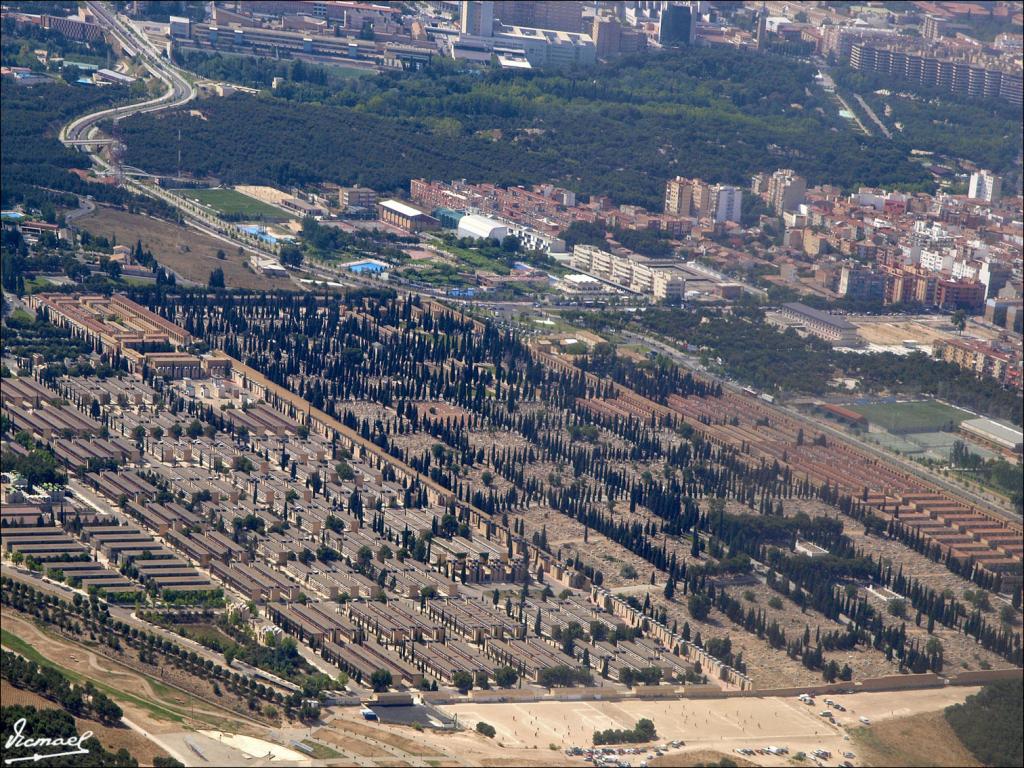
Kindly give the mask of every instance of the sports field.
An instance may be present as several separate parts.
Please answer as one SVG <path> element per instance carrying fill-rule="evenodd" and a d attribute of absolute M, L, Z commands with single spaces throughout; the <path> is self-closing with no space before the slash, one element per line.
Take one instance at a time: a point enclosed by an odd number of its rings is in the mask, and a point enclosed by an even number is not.
<path fill-rule="evenodd" d="M 849 406 L 850 409 L 866 417 L 869 422 L 895 434 L 902 434 L 939 431 L 948 428 L 951 422 L 954 428 L 966 419 L 974 417 L 969 412 L 934 401 L 882 403 Z"/>
<path fill-rule="evenodd" d="M 256 219 L 275 221 L 282 221 L 291 218 L 287 213 L 276 207 L 231 189 L 223 188 L 213 189 L 185 189 L 175 190 L 175 194 L 208 206 L 221 214 L 231 216 L 239 215 Z"/>
<path fill-rule="evenodd" d="M 898 692 L 871 692 L 834 696 L 847 709 L 835 713 L 834 720 L 825 720 L 817 714 L 826 705 L 808 706 L 792 697 L 594 701 L 550 701 L 522 703 L 466 703 L 442 707 L 447 714 L 457 715 L 460 725 L 469 730 L 482 720 L 496 729 L 494 740 L 479 738 L 478 742 L 499 747 L 509 757 L 535 749 L 538 758 L 549 748 L 549 765 L 574 763 L 555 753 L 574 746 L 591 747 L 595 731 L 610 728 L 631 729 L 641 717 L 653 720 L 658 740 L 641 746 L 646 753 L 658 746 L 674 759 L 658 763 L 662 765 L 694 765 L 682 759 L 686 753 L 712 750 L 735 757 L 737 748 L 762 749 L 769 745 L 788 747 L 790 757 L 765 755 L 748 758 L 761 765 L 792 765 L 791 755 L 823 748 L 838 756 L 855 746 L 847 737 L 851 730 L 865 727 L 859 717 L 868 718 L 871 728 L 921 713 L 936 713 L 980 689 L 949 687 L 942 689 L 909 690 Z M 875 751 L 879 761 L 868 763 L 854 759 L 857 765 L 892 765 L 898 763 L 883 758 L 890 742 L 880 740 Z M 654 760 L 654 754 L 640 755 L 632 763 Z M 935 762 L 938 766 L 966 763 Z M 423 734 L 423 739 L 430 741 L 433 734 Z M 666 745 L 673 741 L 682 742 L 673 747 Z"/>

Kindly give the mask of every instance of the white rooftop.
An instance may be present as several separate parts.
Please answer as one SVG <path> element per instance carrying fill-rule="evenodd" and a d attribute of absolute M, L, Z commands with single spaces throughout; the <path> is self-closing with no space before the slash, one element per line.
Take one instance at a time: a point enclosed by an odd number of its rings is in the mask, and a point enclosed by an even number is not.
<path fill-rule="evenodd" d="M 405 216 L 418 216 L 425 215 L 424 212 L 408 204 L 392 199 L 380 201 L 380 205 Z"/>
<path fill-rule="evenodd" d="M 508 231 L 508 227 L 504 222 L 479 214 L 470 214 L 459 219 L 457 230 L 459 236 L 467 236 L 482 239 L 496 237 L 504 237 Z"/>
<path fill-rule="evenodd" d="M 968 419 L 961 423 L 961 428 L 987 438 L 1004 445 L 1013 451 L 1024 441 L 1024 433 L 1021 429 L 993 420 L 984 418 Z"/>

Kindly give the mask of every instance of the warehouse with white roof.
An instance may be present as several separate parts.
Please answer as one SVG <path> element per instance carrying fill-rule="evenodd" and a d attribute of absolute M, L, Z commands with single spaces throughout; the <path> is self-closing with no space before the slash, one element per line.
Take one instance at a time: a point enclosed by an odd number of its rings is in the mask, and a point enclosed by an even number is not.
<path fill-rule="evenodd" d="M 477 214 L 470 214 L 459 219 L 456 230 L 458 237 L 501 242 L 509 233 L 509 228 L 505 223 L 489 217 Z"/>
<path fill-rule="evenodd" d="M 961 434 L 989 448 L 1011 455 L 1019 455 L 1024 447 L 1024 434 L 1021 429 L 1010 424 L 985 418 L 976 418 L 963 421 L 959 427 Z"/>
<path fill-rule="evenodd" d="M 383 222 L 410 232 L 436 229 L 440 227 L 439 220 L 420 209 L 407 203 L 392 199 L 377 202 L 377 211 L 379 220 Z"/>

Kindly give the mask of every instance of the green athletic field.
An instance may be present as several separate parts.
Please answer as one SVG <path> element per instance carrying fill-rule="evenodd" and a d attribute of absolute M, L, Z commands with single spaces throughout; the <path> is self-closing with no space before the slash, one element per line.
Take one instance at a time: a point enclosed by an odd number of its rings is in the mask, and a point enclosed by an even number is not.
<path fill-rule="evenodd" d="M 864 416 L 869 422 L 895 434 L 935 432 L 945 429 L 952 423 L 955 429 L 962 421 L 974 417 L 969 412 L 934 401 L 921 401 L 917 402 L 877 403 L 878 404 L 847 406 L 852 410 Z"/>
<path fill-rule="evenodd" d="M 283 221 L 293 217 L 276 207 L 231 189 L 218 188 L 216 189 L 183 189 L 175 190 L 175 194 L 205 204 L 221 214 L 231 216 L 240 215 L 254 219 L 260 219 L 272 221 Z"/>

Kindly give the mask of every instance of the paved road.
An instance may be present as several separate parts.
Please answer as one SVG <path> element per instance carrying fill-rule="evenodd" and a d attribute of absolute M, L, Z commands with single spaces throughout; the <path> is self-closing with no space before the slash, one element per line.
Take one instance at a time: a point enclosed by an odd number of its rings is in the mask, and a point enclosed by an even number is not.
<path fill-rule="evenodd" d="M 170 62 L 130 23 L 117 16 L 107 3 L 87 2 L 88 7 L 110 34 L 124 45 L 138 52 L 138 59 L 152 75 L 164 83 L 168 89 L 160 96 L 146 101 L 98 111 L 74 119 L 61 130 L 60 138 L 68 146 L 80 145 L 89 153 L 94 163 L 102 172 L 112 171 L 110 164 L 98 153 L 99 146 L 80 143 L 89 141 L 97 129 L 98 124 L 107 119 L 118 121 L 132 115 L 153 112 L 180 107 L 196 97 L 196 89 L 180 70 Z M 159 188 L 143 184 L 126 176 L 135 175 L 149 176 L 144 170 L 122 165 L 126 186 L 137 194 L 159 199 L 179 210 L 188 225 L 208 235 L 262 257 L 276 259 L 274 253 L 263 249 L 237 235 L 227 223 L 208 213 L 202 215 L 186 201 Z"/>
<path fill-rule="evenodd" d="M 69 225 L 76 220 L 93 212 L 96 207 L 93 201 L 81 196 L 78 199 L 79 203 L 79 207 L 72 211 L 65 212 L 65 223 Z"/>
<path fill-rule="evenodd" d="M 840 103 L 845 110 L 851 114 L 853 119 L 861 131 L 867 136 L 871 136 L 871 132 L 863 123 L 857 113 L 845 100 L 839 93 L 837 89 L 833 95 L 836 100 Z"/>
<path fill-rule="evenodd" d="M 113 9 L 105 3 L 87 2 L 88 9 L 96 16 L 98 21 L 121 45 L 137 51 L 139 59 L 150 72 L 167 86 L 167 90 L 156 98 L 123 106 L 105 109 L 75 118 L 60 131 L 60 138 L 67 146 L 90 139 L 92 131 L 101 121 L 110 118 L 116 121 L 131 115 L 157 111 L 182 105 L 196 97 L 196 89 L 174 67 L 160 57 L 146 38 L 128 24 L 119 19 Z M 102 167 L 110 168 L 94 151 L 93 156 Z"/>
<path fill-rule="evenodd" d="M 854 94 L 854 97 L 867 114 L 870 119 L 874 122 L 888 139 L 892 139 L 892 136 L 889 130 L 884 124 L 866 101 L 858 94 Z"/>

